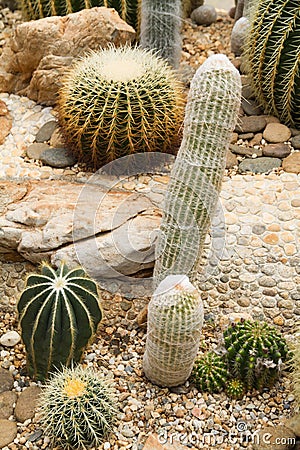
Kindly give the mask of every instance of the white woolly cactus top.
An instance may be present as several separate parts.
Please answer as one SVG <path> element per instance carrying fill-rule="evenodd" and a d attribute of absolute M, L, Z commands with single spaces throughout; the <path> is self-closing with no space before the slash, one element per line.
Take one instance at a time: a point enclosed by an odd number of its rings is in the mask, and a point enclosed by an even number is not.
<path fill-rule="evenodd" d="M 168 294 L 168 301 L 169 299 L 168 307 L 173 303 L 177 303 L 177 300 L 174 299 L 174 296 L 184 291 L 187 294 L 193 294 L 197 296 L 199 295 L 197 290 L 189 280 L 188 276 L 184 275 L 168 275 L 164 280 L 160 282 L 153 295 L 153 298 L 166 294 Z"/>

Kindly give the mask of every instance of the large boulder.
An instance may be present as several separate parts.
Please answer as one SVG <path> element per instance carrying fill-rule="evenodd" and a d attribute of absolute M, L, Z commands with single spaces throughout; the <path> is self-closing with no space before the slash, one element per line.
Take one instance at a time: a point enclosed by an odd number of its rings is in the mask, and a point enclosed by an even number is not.
<path fill-rule="evenodd" d="M 4 47 L 0 60 L 0 91 L 25 95 L 31 99 L 47 105 L 55 105 L 58 90 L 61 84 L 61 78 L 72 61 L 86 53 L 90 49 L 95 50 L 112 44 L 119 46 L 132 42 L 135 37 L 135 30 L 123 21 L 115 10 L 102 7 L 97 7 L 88 9 L 62 17 L 56 16 L 23 23 L 18 26 Z"/>

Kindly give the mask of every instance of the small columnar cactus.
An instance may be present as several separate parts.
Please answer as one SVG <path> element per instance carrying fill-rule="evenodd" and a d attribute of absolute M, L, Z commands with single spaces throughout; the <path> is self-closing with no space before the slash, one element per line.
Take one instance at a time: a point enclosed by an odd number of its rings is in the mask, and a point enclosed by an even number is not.
<path fill-rule="evenodd" d="M 196 386 L 199 391 L 205 391 L 211 393 L 217 393 L 221 391 L 225 386 L 228 380 L 229 374 L 226 363 L 222 357 L 213 352 L 207 352 L 204 356 L 196 360 L 193 370 L 192 374 L 192 378 Z"/>
<path fill-rule="evenodd" d="M 238 379 L 230 379 L 226 384 L 226 392 L 228 396 L 234 399 L 239 399 L 244 395 L 245 391 L 245 387 L 242 381 Z"/>
<path fill-rule="evenodd" d="M 119 14 L 122 19 L 135 28 L 138 28 L 138 23 L 140 0 L 84 0 L 83 2 L 79 2 L 76 0 L 20 0 L 24 14 L 28 20 L 35 20 L 50 16 L 62 16 L 82 10 L 94 7 L 99 7 L 103 6 L 109 8 L 114 8 Z"/>
<path fill-rule="evenodd" d="M 81 268 L 69 270 L 64 263 L 56 270 L 44 262 L 41 268 L 41 274 L 32 274 L 28 276 L 24 290 L 17 305 L 22 338 L 26 349 L 28 373 L 31 377 L 40 380 L 46 379 L 49 373 L 59 368 L 63 365 L 69 366 L 74 363 L 79 362 L 86 346 L 97 330 L 97 326 L 102 318 L 102 311 L 99 304 L 97 286 L 95 282 L 86 275 L 85 271 Z"/>
<path fill-rule="evenodd" d="M 247 41 L 245 45 L 245 58 L 250 79 L 257 98 L 267 112 L 276 116 L 285 124 L 300 127 L 300 33 L 299 0 L 250 0 L 250 24 Z"/>
<path fill-rule="evenodd" d="M 230 370 L 234 376 L 242 380 L 247 390 L 254 388 L 260 390 L 266 387 L 271 387 L 279 376 L 281 364 L 286 360 L 288 350 L 285 340 L 274 327 L 269 326 L 266 322 L 241 321 L 228 327 L 224 332 L 224 338 Z"/>
<path fill-rule="evenodd" d="M 179 129 L 183 119 L 183 101 L 182 86 L 177 80 L 174 73 L 162 59 L 155 56 L 152 52 L 136 48 L 123 47 L 119 49 L 113 47 L 93 52 L 81 60 L 77 61 L 64 80 L 59 99 L 59 122 L 68 147 L 77 156 L 79 160 L 96 169 L 120 157 L 137 153 L 152 151 L 166 152 L 172 150 L 178 139 Z"/>
<path fill-rule="evenodd" d="M 162 282 L 154 293 L 148 307 L 148 330 L 143 365 L 144 371 L 147 378 L 154 383 L 163 386 L 168 387 L 180 385 L 186 381 L 190 375 L 199 346 L 201 330 L 203 321 L 203 307 L 200 294 L 190 282 L 187 277 L 178 275 L 179 276 L 169 276 Z"/>
<path fill-rule="evenodd" d="M 141 22 L 140 43 L 141 47 L 156 51 L 162 57 L 169 62 L 172 67 L 176 69 L 179 67 L 181 52 L 181 18 L 182 14 L 181 7 L 182 7 L 181 0 L 143 0 L 141 7 Z"/>
<path fill-rule="evenodd" d="M 187 274 L 192 282 L 195 280 L 198 267 L 201 260 L 202 249 L 211 220 L 216 208 L 219 193 L 226 162 L 226 157 L 232 131 L 235 126 L 241 99 L 241 86 L 240 75 L 225 55 L 214 55 L 207 59 L 205 63 L 198 69 L 192 81 L 186 108 L 182 143 L 171 173 L 170 181 L 168 186 L 158 242 L 156 249 L 156 260 L 154 274 L 154 280 L 155 286 L 169 274 Z"/>
<path fill-rule="evenodd" d="M 75 448 L 84 449 L 91 446 L 99 446 L 103 440 L 111 432 L 116 419 L 117 410 L 116 407 L 116 399 L 113 391 L 104 380 L 103 380 L 91 369 L 85 369 L 78 365 L 76 368 L 65 368 L 53 376 L 42 392 L 40 404 L 41 422 L 46 435 L 50 438 L 52 445 L 59 445 L 60 448 L 67 449 L 71 449 Z"/>

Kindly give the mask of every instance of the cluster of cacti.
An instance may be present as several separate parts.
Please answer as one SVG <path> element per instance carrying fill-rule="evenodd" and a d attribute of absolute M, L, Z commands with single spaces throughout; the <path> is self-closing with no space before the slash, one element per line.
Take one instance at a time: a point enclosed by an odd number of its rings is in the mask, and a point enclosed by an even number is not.
<path fill-rule="evenodd" d="M 281 364 L 285 361 L 288 351 L 285 340 L 274 327 L 269 326 L 266 322 L 242 321 L 229 327 L 224 332 L 224 339 L 230 371 L 237 378 L 243 381 L 246 389 L 249 390 L 254 388 L 260 390 L 266 387 L 272 386 L 279 376 Z"/>
<path fill-rule="evenodd" d="M 145 354 L 144 355 L 143 366 L 145 374 L 149 380 L 156 384 L 169 387 L 179 385 L 185 382 L 190 375 L 193 367 L 194 360 L 198 351 L 203 320 L 203 307 L 200 294 L 189 281 L 187 277 L 178 275 L 179 276 L 169 276 L 161 283 L 155 292 L 148 306 L 148 329 Z"/>
<path fill-rule="evenodd" d="M 230 379 L 232 380 L 228 380 L 226 384 L 226 393 L 228 396 L 229 397 L 235 399 L 239 399 L 244 395 L 245 391 L 245 386 L 243 382 L 239 379 Z"/>
<path fill-rule="evenodd" d="M 193 370 L 192 374 L 192 378 L 194 382 L 196 387 L 201 391 L 206 391 L 210 393 L 214 393 L 219 392 L 224 388 L 228 380 L 229 374 L 227 367 L 227 364 L 223 357 L 220 356 L 213 352 L 208 352 L 196 361 Z"/>
<path fill-rule="evenodd" d="M 113 391 L 103 379 L 102 381 L 92 369 L 85 369 L 78 365 L 75 369 L 71 368 L 65 368 L 60 372 L 54 375 L 44 389 L 41 397 L 40 408 L 41 422 L 46 435 L 50 438 L 52 445 L 57 445 L 61 448 L 66 449 L 71 449 L 75 448 L 84 449 L 91 446 L 99 446 L 103 440 L 111 431 L 116 419 L 117 410 L 116 407 L 116 399 Z"/>
<path fill-rule="evenodd" d="M 181 7 L 182 7 L 181 0 L 143 0 L 141 7 L 141 19 L 140 42 L 141 47 L 153 50 L 166 60 L 167 60 L 172 67 L 178 69 L 181 55 L 181 18 L 182 14 Z"/>
<path fill-rule="evenodd" d="M 187 103 L 186 110 L 182 143 L 171 173 L 163 210 L 163 215 L 156 252 L 156 260 L 154 274 L 154 281 L 156 286 L 169 274 L 187 274 L 193 283 L 201 258 L 202 249 L 211 220 L 217 203 L 226 161 L 226 156 L 232 132 L 236 124 L 241 98 L 241 83 L 239 73 L 230 62 L 225 55 L 215 55 L 208 58 L 196 73 L 192 81 Z"/>
<path fill-rule="evenodd" d="M 284 124 L 300 127 L 300 33 L 299 0 L 257 0 L 250 2 L 250 26 L 245 47 L 245 55 L 248 72 L 256 96 L 266 111 L 278 117 Z"/>
<path fill-rule="evenodd" d="M 109 8 L 114 8 L 119 14 L 122 19 L 135 28 L 138 28 L 140 0 L 84 0 L 82 3 L 75 0 L 21 0 L 21 6 L 25 15 L 28 20 L 35 20 L 50 16 L 62 16 L 79 11 L 84 9 L 103 6 Z"/>
<path fill-rule="evenodd" d="M 68 147 L 79 160 L 96 169 L 120 157 L 139 152 L 167 152 L 174 151 L 183 117 L 183 94 L 182 86 L 178 81 L 166 62 L 155 56 L 152 52 L 136 48 L 132 49 L 128 47 L 120 48 L 111 48 L 92 53 L 81 60 L 77 61 L 64 80 L 60 93 L 58 117 L 62 132 Z"/>
<path fill-rule="evenodd" d="M 60 369 L 62 365 L 68 366 L 79 361 L 86 346 L 97 330 L 97 326 L 102 318 L 102 311 L 100 307 L 96 283 L 86 275 L 85 271 L 81 268 L 69 270 L 63 262 L 56 271 L 49 264 L 43 263 L 40 274 L 32 274 L 28 276 L 24 290 L 17 305 L 22 338 L 26 351 L 28 372 L 31 377 L 40 380 L 46 379 L 50 372 Z"/>

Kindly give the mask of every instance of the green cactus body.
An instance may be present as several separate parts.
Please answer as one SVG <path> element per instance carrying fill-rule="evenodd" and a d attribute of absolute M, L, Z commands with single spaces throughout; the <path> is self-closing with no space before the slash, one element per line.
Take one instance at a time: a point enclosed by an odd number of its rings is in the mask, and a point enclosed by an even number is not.
<path fill-rule="evenodd" d="M 59 99 L 59 122 L 68 147 L 82 162 L 96 169 L 120 157 L 137 153 L 152 151 L 167 152 L 173 151 L 178 139 L 179 129 L 183 119 L 183 101 L 182 86 L 177 80 L 174 73 L 163 60 L 155 56 L 151 52 L 136 48 L 125 47 L 116 49 L 112 47 L 91 54 L 76 63 L 64 80 Z"/>
<path fill-rule="evenodd" d="M 247 40 L 245 46 L 245 55 L 250 79 L 257 98 L 265 109 L 270 113 L 278 117 L 285 124 L 300 127 L 300 9 L 298 0 L 259 0 L 250 2 L 250 26 Z"/>
<path fill-rule="evenodd" d="M 31 274 L 27 279 L 26 286 L 17 304 L 22 337 L 26 350 L 28 371 L 30 376 L 39 380 L 43 380 L 48 377 L 49 372 L 59 369 L 62 365 L 68 366 L 79 361 L 87 344 L 96 331 L 98 324 L 102 318 L 102 312 L 99 304 L 97 287 L 94 281 L 87 277 L 86 273 L 81 268 L 69 270 L 64 263 L 56 270 L 44 263 L 41 270 L 41 274 Z"/>
<path fill-rule="evenodd" d="M 119 14 L 122 19 L 136 29 L 138 29 L 140 0 L 83 0 L 85 1 L 74 0 L 21 0 L 21 4 L 24 14 L 28 20 L 34 20 L 56 15 L 61 16 L 94 7 L 101 7 L 114 8 Z"/>
<path fill-rule="evenodd" d="M 140 43 L 141 47 L 156 51 L 162 57 L 169 62 L 172 67 L 176 69 L 179 67 L 181 52 L 181 0 L 143 0 L 141 7 L 141 22 Z"/>
<path fill-rule="evenodd" d="M 198 359 L 195 363 L 192 374 L 192 378 L 198 390 L 203 392 L 216 393 L 220 392 L 225 386 L 227 382 L 229 375 L 226 363 L 222 357 L 213 352 L 208 352 L 202 357 Z"/>
<path fill-rule="evenodd" d="M 90 448 L 92 446 L 98 447 L 111 431 L 116 420 L 117 411 L 115 394 L 105 381 L 100 378 L 93 370 L 84 368 L 78 366 L 75 368 L 63 368 L 63 372 L 57 372 L 49 381 L 42 393 L 40 403 L 40 408 L 41 422 L 46 435 L 50 438 L 52 445 L 57 445 L 61 448 L 66 449 L 71 449 L 76 448 L 83 449 Z"/>
<path fill-rule="evenodd" d="M 163 210 L 163 215 L 158 242 L 156 249 L 156 260 L 154 274 L 154 280 L 155 286 L 169 274 L 187 274 L 193 283 L 200 261 L 202 249 L 212 216 L 216 207 L 226 162 L 226 156 L 232 131 L 235 126 L 240 105 L 241 93 L 241 83 L 239 73 L 224 55 L 213 55 L 197 71 L 192 81 L 186 108 L 182 143 L 171 173 Z"/>
<path fill-rule="evenodd" d="M 160 285 L 154 294 L 148 306 L 148 330 L 145 353 L 143 363 L 144 371 L 147 378 L 154 383 L 159 385 L 168 387 L 180 385 L 186 381 L 190 375 L 199 346 L 200 337 L 203 320 L 203 308 L 201 298 L 199 293 L 189 282 L 187 277 L 183 276 L 169 276 Z"/>
<path fill-rule="evenodd" d="M 226 384 L 226 392 L 228 396 L 234 399 L 239 399 L 244 396 L 245 391 L 245 387 L 242 381 L 238 379 L 231 379 L 233 380 L 229 380 Z"/>
<path fill-rule="evenodd" d="M 287 347 L 284 338 L 278 333 L 276 329 L 270 326 L 265 322 L 261 322 L 241 321 L 240 323 L 234 324 L 224 331 L 224 340 L 230 369 L 233 375 L 243 381 L 245 388 L 249 390 L 254 388 L 260 390 L 266 387 L 272 386 L 279 376 L 281 362 L 284 362 L 287 356 Z"/>

